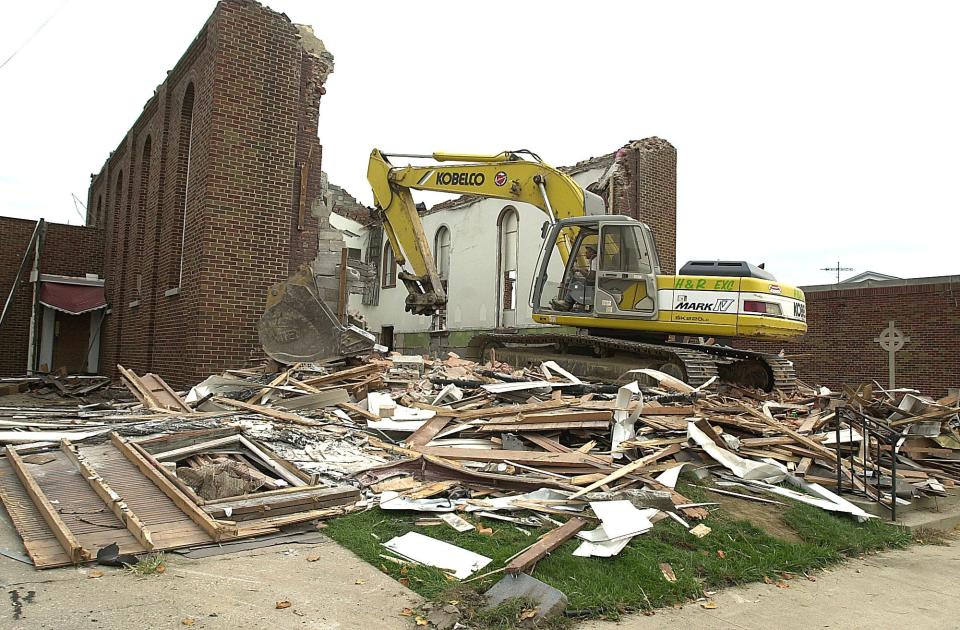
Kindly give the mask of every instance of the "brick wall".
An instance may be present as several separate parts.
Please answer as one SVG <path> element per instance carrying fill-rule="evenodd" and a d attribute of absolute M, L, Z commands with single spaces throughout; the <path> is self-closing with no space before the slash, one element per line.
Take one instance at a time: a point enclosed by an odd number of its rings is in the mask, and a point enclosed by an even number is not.
<path fill-rule="evenodd" d="M 313 210 L 320 190 L 321 147 L 317 135 L 319 103 L 333 60 L 307 27 L 297 27 L 286 17 L 250 0 L 223 0 L 90 184 L 88 223 L 104 229 L 106 291 L 113 313 L 104 321 L 102 364 L 109 375 L 118 362 L 136 371 L 154 371 L 175 385 L 186 385 L 227 367 L 243 365 L 261 355 L 256 329 L 268 287 L 316 256 L 319 221 Z M 301 173 L 308 176 L 301 196 Z"/>
<path fill-rule="evenodd" d="M 31 261 L 18 279 L 17 274 L 37 221 L 6 217 L 0 217 L 0 309 L 15 281 L 19 283 L 17 293 L 10 312 L 0 331 L 0 376 L 18 376 L 26 373 L 31 305 L 33 298 L 33 287 L 29 281 Z M 52 223 L 47 223 L 43 238 L 39 268 L 40 273 L 81 277 L 89 273 L 102 274 L 102 232 L 96 228 Z M 32 259 L 33 249 L 27 255 Z"/>
<path fill-rule="evenodd" d="M 876 381 L 886 388 L 888 381 L 888 356 L 874 340 L 892 322 L 910 340 L 896 356 L 896 383 L 898 387 L 912 387 L 934 397 L 944 396 L 946 387 L 960 387 L 960 277 L 954 277 L 877 282 L 872 286 L 837 289 L 833 287 L 805 288 L 809 331 L 800 341 L 759 344 L 752 342 L 740 343 L 743 347 L 771 351 L 785 350 L 787 357 L 794 361 L 800 378 L 809 383 L 838 388 L 843 384 L 856 385 Z"/>
<path fill-rule="evenodd" d="M 609 213 L 630 216 L 648 224 L 655 235 L 658 256 L 662 273 L 671 274 L 676 273 L 676 205 L 677 159 L 676 149 L 667 141 L 657 137 L 652 137 L 637 141 L 632 141 L 616 152 L 614 170 L 604 192 Z"/>

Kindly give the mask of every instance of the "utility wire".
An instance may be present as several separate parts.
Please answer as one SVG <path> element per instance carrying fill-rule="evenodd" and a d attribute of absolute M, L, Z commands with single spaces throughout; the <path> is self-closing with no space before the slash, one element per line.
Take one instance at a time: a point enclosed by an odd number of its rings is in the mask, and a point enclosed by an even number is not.
<path fill-rule="evenodd" d="M 0 70 L 4 67 L 22 50 L 33 40 L 36 36 L 62 9 L 70 0 L 64 0 L 31 34 L 9 57 L 0 64 Z"/>

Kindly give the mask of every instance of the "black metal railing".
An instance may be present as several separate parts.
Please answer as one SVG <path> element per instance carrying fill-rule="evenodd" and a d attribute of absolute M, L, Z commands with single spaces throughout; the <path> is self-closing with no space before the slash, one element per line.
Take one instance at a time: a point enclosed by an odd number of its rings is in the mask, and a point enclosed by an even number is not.
<path fill-rule="evenodd" d="M 844 493 L 862 495 L 891 510 L 891 520 L 896 522 L 897 498 L 897 467 L 896 446 L 901 434 L 880 420 L 869 416 L 850 406 L 836 407 L 833 422 L 835 438 L 837 489 L 838 495 Z M 890 496 L 889 503 L 884 500 L 881 484 L 884 469 L 889 470 L 890 484 Z M 860 433 L 862 441 L 859 449 L 853 447 L 853 431 Z M 851 432 L 850 440 L 842 442 L 842 427 L 845 423 Z M 888 460 L 883 457 L 889 453 Z"/>

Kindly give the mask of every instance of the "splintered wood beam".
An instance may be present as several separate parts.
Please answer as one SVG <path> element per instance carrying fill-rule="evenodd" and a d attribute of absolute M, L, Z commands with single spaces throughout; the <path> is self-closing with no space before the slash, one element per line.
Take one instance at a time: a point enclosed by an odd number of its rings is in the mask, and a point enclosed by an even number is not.
<path fill-rule="evenodd" d="M 362 376 L 365 376 L 371 372 L 380 371 L 381 367 L 373 363 L 360 366 L 339 371 L 331 374 L 310 378 L 304 379 L 303 382 L 311 386 L 315 386 L 323 384 L 335 383 Z"/>
<path fill-rule="evenodd" d="M 79 471 L 94 491 L 113 513 L 126 527 L 138 542 L 147 550 L 153 550 L 155 546 L 152 540 L 152 535 L 149 529 L 127 505 L 123 498 L 111 488 L 100 476 L 94 468 L 88 464 L 76 448 L 67 440 L 62 440 L 60 444 L 61 450 Z"/>
<path fill-rule="evenodd" d="M 608 456 L 589 456 L 578 452 L 564 453 L 557 453 L 530 451 L 458 448 L 454 447 L 419 447 L 414 450 L 424 454 L 448 459 L 487 462 L 501 462 L 506 460 L 523 464 L 536 466 L 541 464 L 554 465 L 591 467 L 594 461 L 601 461 L 609 465 L 613 459 Z"/>
<path fill-rule="evenodd" d="M 539 540 L 527 548 L 507 564 L 504 570 L 506 574 L 515 574 L 526 571 L 531 568 L 534 564 L 551 552 L 556 549 L 582 529 L 586 525 L 586 521 L 575 516 L 562 525 L 550 531 Z"/>
<path fill-rule="evenodd" d="M 680 444 L 673 444 L 662 449 L 656 452 L 634 461 L 619 468 L 609 475 L 580 490 L 569 497 L 570 500 L 578 498 L 585 494 L 619 479 L 627 475 L 652 464 L 662 458 L 679 452 L 680 448 Z"/>
<path fill-rule="evenodd" d="M 783 424 L 776 421 L 757 411 L 748 405 L 740 403 L 741 407 L 749 412 L 750 414 L 769 426 L 778 430 L 793 438 L 796 442 L 803 445 L 823 457 L 829 460 L 837 458 L 835 452 L 814 441 L 809 437 L 800 434 Z"/>
<path fill-rule="evenodd" d="M 91 552 L 83 547 L 62 519 L 39 485 L 29 472 L 21 458 L 12 446 L 7 446 L 5 450 L 9 462 L 31 500 L 72 562 L 76 564 L 90 560 L 92 556 Z"/>
<path fill-rule="evenodd" d="M 215 403 L 267 416 L 277 420 L 283 421 L 306 426 L 319 426 L 321 423 L 304 418 L 296 414 L 267 407 L 227 398 L 220 396 L 214 396 L 213 399 Z"/>
<path fill-rule="evenodd" d="M 451 416 L 436 415 L 424 423 L 420 428 L 416 429 L 410 437 L 405 440 L 405 445 L 409 447 L 417 447 L 424 446 L 436 437 L 453 419 Z"/>
<path fill-rule="evenodd" d="M 596 421 L 603 421 L 609 424 L 612 419 L 612 411 L 606 410 L 597 410 L 595 411 L 567 411 L 540 413 L 525 413 L 519 414 L 518 419 L 515 423 L 528 423 L 532 424 L 551 423 L 570 423 Z"/>
<path fill-rule="evenodd" d="M 208 515 L 186 495 L 174 485 L 150 462 L 129 443 L 115 432 L 111 432 L 110 438 L 115 447 L 132 463 L 184 513 L 217 542 L 224 536 L 224 527 Z"/>
<path fill-rule="evenodd" d="M 601 429 L 609 427 L 609 421 L 563 421 L 565 422 L 521 423 L 489 423 L 476 427 L 475 430 L 481 433 L 486 433 L 507 432 L 511 433 L 518 432 L 537 432 L 557 430 L 592 429 Z"/>
<path fill-rule="evenodd" d="M 520 414 L 530 412 L 538 412 L 551 409 L 570 407 L 572 403 L 561 400 L 549 400 L 544 402 L 475 409 L 471 410 L 458 410 L 447 407 L 440 407 L 418 402 L 411 403 L 413 407 L 434 411 L 440 415 L 451 415 L 455 418 L 462 421 L 476 419 Z"/>
<path fill-rule="evenodd" d="M 337 406 L 345 411 L 359 415 L 369 420 L 377 421 L 383 419 L 378 416 L 354 404 L 350 403 L 338 403 Z"/>

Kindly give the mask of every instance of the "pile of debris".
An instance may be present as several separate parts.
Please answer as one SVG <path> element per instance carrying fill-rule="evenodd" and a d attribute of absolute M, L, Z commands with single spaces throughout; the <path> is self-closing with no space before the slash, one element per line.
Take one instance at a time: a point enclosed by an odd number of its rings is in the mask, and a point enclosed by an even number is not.
<path fill-rule="evenodd" d="M 614 556 L 664 518 L 684 524 L 695 537 L 709 534 L 709 528 L 699 523 L 717 503 L 695 503 L 676 490 L 684 466 L 700 479 L 715 478 L 704 490 L 769 503 L 785 497 L 863 520 L 874 517 L 844 494 L 856 493 L 893 509 L 918 495 L 943 494 L 960 481 L 960 423 L 957 393 L 934 402 L 911 390 L 888 391 L 873 385 L 836 393 L 801 385 L 797 391 L 766 394 L 711 382 L 696 389 L 655 369 L 631 370 L 618 384 L 586 382 L 553 361 L 518 369 L 494 360 L 481 365 L 451 353 L 441 361 L 402 355 L 324 365 L 307 364 L 231 370 L 210 377 L 184 394 L 173 391 L 159 376 L 118 369 L 136 402 L 46 411 L 42 408 L 0 411 L 7 457 L 0 464 L 0 494 L 37 567 L 89 560 L 97 549 L 116 542 L 123 553 L 193 546 L 275 532 L 286 526 L 371 508 L 426 513 L 423 525 L 438 523 L 466 532 L 485 521 L 551 530 L 497 571 L 522 573 L 574 535 L 581 540 L 575 556 Z M 400 558 L 439 567 L 462 580 L 485 568 L 491 560 L 415 531 L 383 543 Z M 148 505 L 164 502 L 162 516 Z"/>

